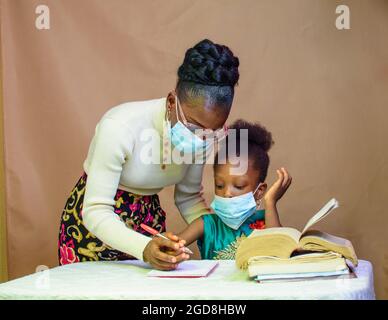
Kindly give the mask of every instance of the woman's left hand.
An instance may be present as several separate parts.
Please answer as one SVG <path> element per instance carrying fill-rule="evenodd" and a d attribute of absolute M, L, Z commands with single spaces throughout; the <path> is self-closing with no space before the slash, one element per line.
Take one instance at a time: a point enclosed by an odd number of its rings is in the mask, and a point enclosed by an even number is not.
<path fill-rule="evenodd" d="M 172 241 L 178 242 L 180 248 L 183 248 L 186 243 L 186 240 L 180 238 L 176 235 L 171 232 L 167 231 L 169 232 L 164 232 L 161 234 L 168 238 Z M 169 254 L 172 254 L 168 251 L 165 251 Z"/>
<path fill-rule="evenodd" d="M 275 204 L 284 194 L 286 192 L 292 181 L 292 178 L 284 167 L 281 167 L 283 168 L 277 170 L 278 178 L 276 182 L 272 185 L 266 193 L 264 197 L 264 201 L 268 204 Z"/>
<path fill-rule="evenodd" d="M 181 238 L 171 232 L 165 232 L 161 234 L 172 240 L 179 243 L 180 247 L 181 250 L 179 251 L 168 250 L 170 249 L 168 248 L 162 252 L 164 252 L 171 255 L 175 255 L 175 256 L 179 255 L 183 252 L 183 247 L 185 246 L 186 242 L 187 241 Z"/>
<path fill-rule="evenodd" d="M 189 259 L 189 255 L 183 252 L 183 245 L 180 243 L 169 239 L 165 239 L 160 237 L 153 237 L 146 245 L 143 251 L 143 261 L 150 264 L 154 268 L 160 270 L 171 270 L 176 269 L 177 265 L 181 262 L 185 260 Z M 173 252 L 173 254 L 165 253 L 167 252 Z"/>

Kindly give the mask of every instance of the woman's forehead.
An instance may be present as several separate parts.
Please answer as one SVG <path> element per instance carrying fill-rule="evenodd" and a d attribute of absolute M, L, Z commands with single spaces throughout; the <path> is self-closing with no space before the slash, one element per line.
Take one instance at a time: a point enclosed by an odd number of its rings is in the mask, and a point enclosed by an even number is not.
<path fill-rule="evenodd" d="M 221 128 L 225 123 L 229 115 L 230 109 L 223 106 L 219 105 L 212 104 L 199 100 L 195 104 L 190 101 L 190 104 L 181 103 L 183 109 L 188 122 L 192 122 L 198 124 L 203 127 L 214 130 Z"/>

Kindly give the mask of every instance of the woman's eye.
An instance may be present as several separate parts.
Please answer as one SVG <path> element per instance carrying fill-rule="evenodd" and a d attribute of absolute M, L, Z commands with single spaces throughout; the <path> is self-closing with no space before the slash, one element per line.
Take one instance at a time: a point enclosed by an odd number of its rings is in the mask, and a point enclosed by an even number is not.
<path fill-rule="evenodd" d="M 244 186 L 236 186 L 235 185 L 236 189 L 241 190 L 245 188 Z"/>
<path fill-rule="evenodd" d="M 224 187 L 221 185 L 216 185 L 217 190 L 218 189 L 222 189 Z"/>

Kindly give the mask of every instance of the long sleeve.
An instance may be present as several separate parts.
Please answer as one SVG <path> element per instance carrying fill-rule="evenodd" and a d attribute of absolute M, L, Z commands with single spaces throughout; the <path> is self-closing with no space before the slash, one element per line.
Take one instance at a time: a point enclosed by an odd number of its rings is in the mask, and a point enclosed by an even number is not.
<path fill-rule="evenodd" d="M 128 126 L 116 119 L 105 118 L 100 121 L 97 127 L 93 141 L 92 154 L 87 179 L 83 205 L 82 216 L 84 224 L 89 231 L 102 241 L 113 248 L 131 255 L 143 261 L 143 250 L 151 238 L 145 236 L 127 227 L 120 219 L 118 215 L 114 213 L 115 197 L 119 183 L 123 165 L 128 157 L 130 157 L 134 141 Z"/>
<path fill-rule="evenodd" d="M 205 201 L 203 197 L 202 182 L 202 178 L 204 166 L 203 164 L 191 164 L 187 172 L 182 181 L 175 185 L 174 193 L 175 203 L 186 222 L 190 223 L 197 218 L 205 214 L 209 213 L 210 210 Z"/>

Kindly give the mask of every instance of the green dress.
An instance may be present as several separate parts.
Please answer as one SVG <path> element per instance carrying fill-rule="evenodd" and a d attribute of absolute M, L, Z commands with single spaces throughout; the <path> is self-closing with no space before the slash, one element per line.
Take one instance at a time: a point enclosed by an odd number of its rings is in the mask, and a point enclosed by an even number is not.
<path fill-rule="evenodd" d="M 202 216 L 204 227 L 203 237 L 196 241 L 201 254 L 201 259 L 214 259 L 218 260 L 225 259 L 235 259 L 235 252 L 241 240 L 248 236 L 255 229 L 260 229 L 264 227 L 265 210 L 258 210 L 253 214 L 236 230 L 235 230 L 224 224 L 220 218 L 215 214 L 207 214 Z"/>

